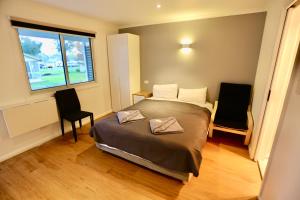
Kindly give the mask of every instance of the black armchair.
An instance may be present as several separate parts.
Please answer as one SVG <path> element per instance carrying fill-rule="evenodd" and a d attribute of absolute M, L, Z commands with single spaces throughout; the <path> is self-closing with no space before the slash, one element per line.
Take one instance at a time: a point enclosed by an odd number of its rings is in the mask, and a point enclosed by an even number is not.
<path fill-rule="evenodd" d="M 62 91 L 56 91 L 55 96 L 57 107 L 59 112 L 62 135 L 64 135 L 64 125 L 63 121 L 64 119 L 71 122 L 73 135 L 75 142 L 77 142 L 77 138 L 76 127 L 75 122 L 79 120 L 80 128 L 82 127 L 82 119 L 86 117 L 90 117 L 92 127 L 94 124 L 93 113 L 84 111 L 81 110 L 81 106 L 76 92 L 74 88 L 70 88 L 72 89 L 60 90 Z"/>
<path fill-rule="evenodd" d="M 253 122 L 252 115 L 249 107 L 251 95 L 251 85 L 243 84 L 221 83 L 219 98 L 215 103 L 214 110 L 211 116 L 211 120 L 209 128 L 209 137 L 213 137 L 213 130 L 219 130 L 225 132 L 229 132 L 246 136 L 244 142 L 245 145 L 248 145 L 249 143 L 253 128 Z"/>

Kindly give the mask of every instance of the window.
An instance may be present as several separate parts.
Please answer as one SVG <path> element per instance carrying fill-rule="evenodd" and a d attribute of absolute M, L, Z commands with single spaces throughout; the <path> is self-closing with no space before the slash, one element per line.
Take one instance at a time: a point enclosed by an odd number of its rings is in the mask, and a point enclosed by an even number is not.
<path fill-rule="evenodd" d="M 68 75 L 70 84 L 80 83 L 84 82 L 93 81 L 94 79 L 91 50 L 90 45 L 91 47 L 89 38 L 80 36 L 73 36 L 65 35 L 63 36 L 64 40 L 64 45 L 66 52 L 66 60 L 68 68 Z"/>
<path fill-rule="evenodd" d="M 24 28 L 18 28 L 18 32 L 26 66 L 27 73 L 31 89 L 33 91 L 38 90 L 61 86 L 86 82 L 94 81 L 94 75 L 90 37 L 84 36 L 70 35 L 52 32 L 28 29 Z"/>

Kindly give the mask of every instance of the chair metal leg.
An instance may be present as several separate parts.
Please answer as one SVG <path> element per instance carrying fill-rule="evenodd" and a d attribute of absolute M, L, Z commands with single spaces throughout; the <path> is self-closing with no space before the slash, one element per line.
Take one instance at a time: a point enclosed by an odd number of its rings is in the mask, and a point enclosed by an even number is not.
<path fill-rule="evenodd" d="M 93 114 L 90 115 L 91 127 L 95 126 L 94 125 L 94 119 Z"/>
<path fill-rule="evenodd" d="M 80 118 L 79 123 L 81 129 L 82 127 L 82 120 Z"/>
<path fill-rule="evenodd" d="M 62 117 L 60 120 L 60 122 L 62 134 L 63 136 L 64 134 L 64 122 Z"/>
<path fill-rule="evenodd" d="M 72 126 L 73 137 L 74 137 L 75 142 L 77 142 L 77 136 L 76 129 L 75 122 L 71 122 Z"/>

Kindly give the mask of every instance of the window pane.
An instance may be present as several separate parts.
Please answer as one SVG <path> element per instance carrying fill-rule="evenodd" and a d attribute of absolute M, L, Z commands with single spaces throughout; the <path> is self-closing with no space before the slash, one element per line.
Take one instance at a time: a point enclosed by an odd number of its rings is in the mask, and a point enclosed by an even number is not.
<path fill-rule="evenodd" d="M 64 35 L 64 44 L 66 51 L 66 55 L 68 70 L 69 80 L 70 84 L 80 83 L 84 82 L 93 81 L 94 77 L 92 59 L 90 41 L 89 37 Z"/>
<path fill-rule="evenodd" d="M 66 82 L 63 64 L 61 49 L 60 43 L 59 34 L 55 33 L 45 32 L 33 30 L 28 29 L 18 28 L 19 36 L 21 43 L 22 48 L 28 76 L 30 84 L 32 90 L 36 90 L 59 86 L 66 85 Z"/>

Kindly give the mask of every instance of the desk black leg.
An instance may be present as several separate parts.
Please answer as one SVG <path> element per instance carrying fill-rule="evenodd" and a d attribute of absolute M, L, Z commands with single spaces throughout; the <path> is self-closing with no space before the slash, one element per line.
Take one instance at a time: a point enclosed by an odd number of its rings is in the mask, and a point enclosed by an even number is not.
<path fill-rule="evenodd" d="M 73 136 L 75 140 L 76 143 L 77 141 L 77 136 L 76 129 L 75 122 L 71 122 L 72 124 L 72 128 Z"/>
<path fill-rule="evenodd" d="M 81 129 L 82 127 L 82 120 L 80 118 L 79 123 Z"/>
<path fill-rule="evenodd" d="M 91 123 L 91 127 L 95 126 L 94 125 L 94 118 L 92 113 L 90 116 Z"/>
<path fill-rule="evenodd" d="M 60 120 L 62 134 L 64 137 L 64 122 L 62 117 Z"/>

